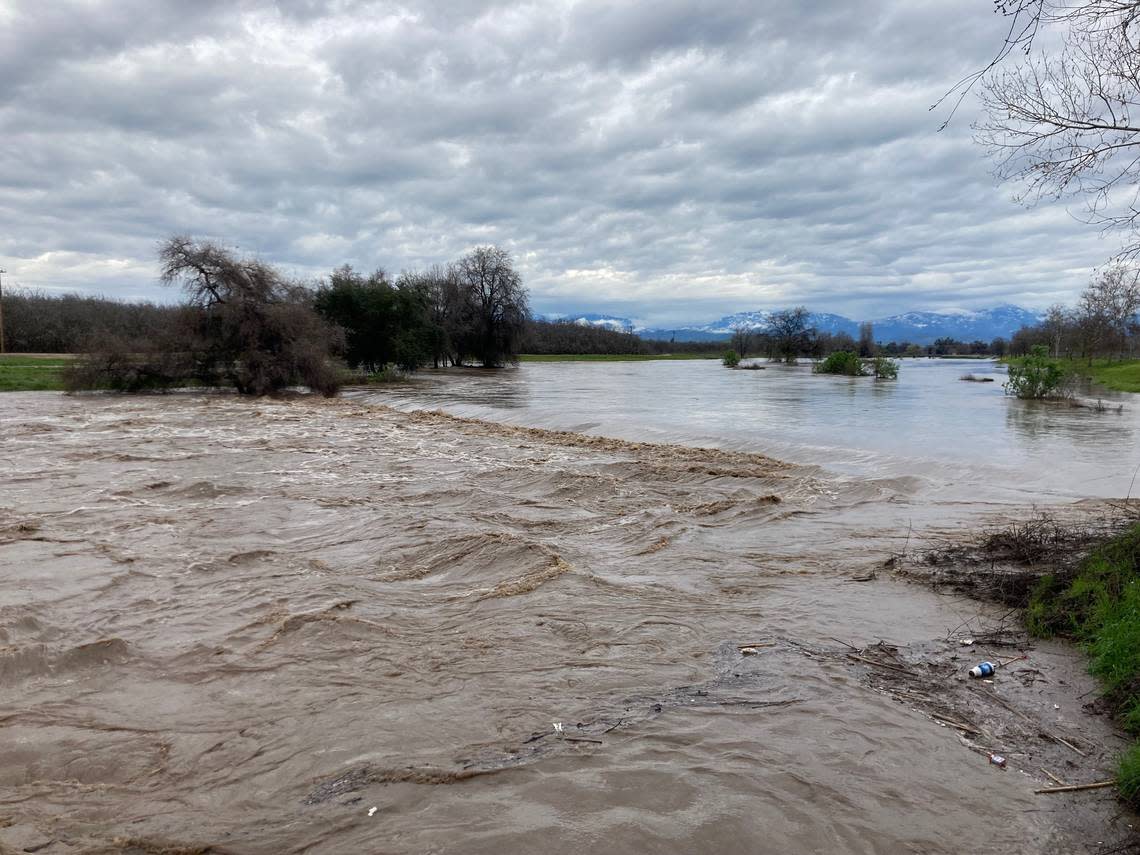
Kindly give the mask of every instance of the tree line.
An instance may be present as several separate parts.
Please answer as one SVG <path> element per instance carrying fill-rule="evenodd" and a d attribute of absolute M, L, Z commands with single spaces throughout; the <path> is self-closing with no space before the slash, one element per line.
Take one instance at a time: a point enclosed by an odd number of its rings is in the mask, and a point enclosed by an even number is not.
<path fill-rule="evenodd" d="M 503 253 L 492 247 L 474 251 L 462 265 L 436 266 L 391 277 L 381 268 L 366 275 L 344 265 L 316 285 L 285 284 L 279 272 L 256 265 L 259 275 L 281 281 L 257 300 L 306 303 L 331 326 L 330 353 L 363 374 L 394 366 L 403 371 L 470 364 L 493 365 L 509 363 L 517 354 L 701 354 L 720 357 L 725 341 L 679 341 L 644 339 L 630 331 L 529 317 L 524 292 Z M 52 353 L 153 352 L 165 349 L 188 354 L 196 349 L 170 341 L 173 328 L 183 340 L 189 335 L 183 328 L 201 313 L 226 314 L 200 293 L 188 294 L 188 305 L 123 302 L 92 296 L 6 289 L 3 295 L 3 316 L 9 352 Z M 1005 355 L 1011 346 L 1003 337 L 988 342 L 942 338 L 925 346 L 905 341 L 876 343 L 871 323 L 861 324 L 858 336 L 820 331 L 809 325 L 810 314 L 803 306 L 773 314 L 772 327 L 762 330 L 740 327 L 733 331 L 729 344 L 742 358 L 759 355 L 778 360 L 822 359 L 835 352 L 851 352 L 862 358 L 911 356 Z M 249 278 L 243 260 L 216 246 L 178 238 L 166 243 L 161 251 L 174 254 L 162 264 L 167 281 L 180 281 L 182 267 L 196 276 Z M 207 382 L 210 371 L 200 370 L 201 382 Z M 164 371 L 150 379 L 160 385 Z"/>
<path fill-rule="evenodd" d="M 479 247 L 449 266 L 435 266 L 425 271 L 403 273 L 392 282 L 382 269 L 365 276 L 346 266 L 337 269 L 313 294 L 313 307 L 326 320 L 344 332 L 344 358 L 351 367 L 373 372 L 392 364 L 409 372 L 429 363 L 435 367 L 464 365 L 473 362 L 486 367 L 497 367 L 516 359 L 529 317 L 528 295 L 507 251 L 494 246 Z"/>
<path fill-rule="evenodd" d="M 1040 324 L 1020 328 L 1011 338 L 1009 349 L 1011 355 L 1024 356 L 1033 353 L 1034 347 L 1041 345 L 1051 357 L 1091 360 L 1095 358 L 1119 359 L 1136 358 L 1140 350 L 1140 271 L 1131 265 L 1118 263 L 1097 272 L 1073 308 L 1058 304 L 1050 306 Z"/>
<path fill-rule="evenodd" d="M 820 360 L 837 353 L 847 353 L 864 360 L 878 357 L 919 357 L 1005 355 L 1008 349 L 1008 341 L 999 337 L 989 342 L 979 341 L 966 342 L 947 337 L 937 339 L 933 344 L 921 345 L 906 341 L 881 343 L 875 340 L 873 322 L 860 323 L 858 339 L 843 331 L 832 333 L 816 329 L 810 322 L 810 312 L 803 306 L 772 313 L 767 329 L 756 329 L 746 326 L 736 327 L 728 341 L 731 350 L 741 359 L 751 355 L 764 356 L 773 361 L 793 363 L 802 358 Z"/>
<path fill-rule="evenodd" d="M 178 313 L 175 307 L 147 302 L 120 302 L 103 297 L 74 294 L 50 294 L 43 291 L 6 288 L 1 299 L 6 351 L 18 353 L 74 353 L 83 352 L 97 345 L 102 337 L 111 336 L 132 340 L 148 339 Z"/>
<path fill-rule="evenodd" d="M 515 359 L 529 315 L 527 293 L 507 251 L 494 246 L 478 247 L 449 266 L 402 274 L 393 281 L 381 269 L 365 276 L 344 265 L 316 287 L 292 280 L 259 259 L 241 257 L 217 243 L 177 235 L 162 243 L 159 250 L 162 282 L 180 285 L 185 300 L 178 306 L 148 307 L 91 298 L 85 327 L 72 317 L 72 342 L 60 351 L 79 350 L 87 354 L 68 372 L 67 383 L 72 389 L 105 388 L 130 391 L 190 385 L 231 386 L 246 394 L 270 394 L 298 385 L 332 396 L 345 379 L 343 364 L 362 371 L 376 371 L 393 364 L 409 371 L 426 364 L 500 366 Z M 65 342 L 36 332 L 35 324 L 11 338 L 29 351 Z M 21 308 L 43 308 L 43 300 L 35 295 L 18 294 Z M 17 325 L 27 319 L 16 311 Z"/>

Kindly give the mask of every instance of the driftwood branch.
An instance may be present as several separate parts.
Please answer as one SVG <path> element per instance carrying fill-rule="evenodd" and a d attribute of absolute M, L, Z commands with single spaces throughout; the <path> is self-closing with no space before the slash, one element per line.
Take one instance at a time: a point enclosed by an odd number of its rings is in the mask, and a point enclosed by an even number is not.
<path fill-rule="evenodd" d="M 1062 786 L 1038 789 L 1034 791 L 1037 794 L 1046 794 L 1083 791 L 1088 790 L 1099 789 L 1114 786 L 1118 783 L 1115 778 L 1110 780 L 1087 784 Z"/>

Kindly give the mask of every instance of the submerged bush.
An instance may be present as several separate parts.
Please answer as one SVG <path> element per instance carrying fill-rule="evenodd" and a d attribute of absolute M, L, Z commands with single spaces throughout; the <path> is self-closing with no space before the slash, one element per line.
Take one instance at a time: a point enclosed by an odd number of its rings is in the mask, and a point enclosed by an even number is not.
<path fill-rule="evenodd" d="M 126 341 L 117 337 L 105 337 L 96 348 L 67 366 L 62 373 L 64 388 L 69 391 L 92 390 L 104 390 L 126 392 L 163 391 L 179 385 L 192 371 L 185 354 L 156 347 L 154 341 L 128 345 Z"/>
<path fill-rule="evenodd" d="M 1011 363 L 1008 369 L 1008 378 L 1003 387 L 1007 393 L 1022 399 L 1039 399 L 1057 397 L 1062 397 L 1067 393 L 1068 379 L 1066 371 L 1059 365 L 1048 357 L 1048 349 L 1043 345 L 1035 345 L 1030 355 L 1025 357 L 1017 363 Z"/>
<path fill-rule="evenodd" d="M 740 357 L 735 350 L 730 349 L 723 354 L 722 358 L 722 362 L 725 367 L 732 368 L 738 367 L 740 361 Z"/>
<path fill-rule="evenodd" d="M 856 354 L 849 351 L 838 351 L 831 354 L 821 362 L 816 364 L 812 370 L 816 373 L 842 375 L 851 376 L 864 376 L 868 373 L 864 361 Z"/>
<path fill-rule="evenodd" d="M 871 369 L 873 374 L 876 379 L 885 379 L 892 380 L 897 379 L 898 373 L 898 363 L 888 358 L 880 356 L 876 356 L 871 361 Z"/>
<path fill-rule="evenodd" d="M 128 392 L 188 385 L 231 386 L 244 395 L 275 394 L 289 387 L 304 386 L 329 397 L 336 394 L 343 379 L 343 368 L 331 357 L 340 344 L 340 334 L 314 311 L 311 291 L 288 280 L 274 268 L 257 260 L 242 258 L 212 242 L 174 236 L 160 247 L 163 282 L 181 284 L 188 301 L 162 330 L 141 341 L 104 339 L 66 375 L 69 389 L 106 389 Z"/>

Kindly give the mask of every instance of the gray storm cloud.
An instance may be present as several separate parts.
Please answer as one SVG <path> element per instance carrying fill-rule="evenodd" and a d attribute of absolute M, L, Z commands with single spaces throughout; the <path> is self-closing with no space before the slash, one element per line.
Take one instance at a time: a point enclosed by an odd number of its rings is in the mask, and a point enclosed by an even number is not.
<path fill-rule="evenodd" d="M 1025 210 L 1011 201 L 1012 188 L 996 185 L 968 127 L 976 107 L 969 97 L 947 131 L 927 108 L 962 76 L 990 59 L 1004 32 L 986 0 L 863 0 L 806 4 L 641 2 L 520 3 L 216 2 L 18 2 L 0 3 L 0 263 L 17 285 L 160 299 L 171 297 L 155 284 L 154 244 L 175 231 L 219 238 L 305 277 L 317 277 L 343 262 L 395 271 L 453 259 L 475 244 L 498 243 L 515 253 L 537 311 L 601 310 L 662 324 L 740 310 L 796 304 L 863 317 L 914 308 L 982 307 L 1008 301 L 1037 306 L 1072 298 L 1116 246 L 1054 205 Z"/>

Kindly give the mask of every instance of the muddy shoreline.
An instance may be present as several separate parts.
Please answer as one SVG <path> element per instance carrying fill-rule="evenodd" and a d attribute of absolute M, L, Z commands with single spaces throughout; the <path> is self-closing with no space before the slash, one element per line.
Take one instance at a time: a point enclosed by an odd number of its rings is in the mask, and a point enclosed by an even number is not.
<path fill-rule="evenodd" d="M 1130 842 L 1132 820 L 1108 791 L 1038 796 L 1050 773 L 1074 784 L 1108 774 L 1123 742 L 1105 716 L 1085 707 L 1096 695 L 1078 652 L 1060 645 L 1001 641 L 1006 609 L 900 581 L 881 568 L 907 534 L 898 519 L 918 520 L 914 537 L 948 535 L 933 523 L 947 513 L 904 482 L 858 482 L 755 454 L 636 443 L 335 401 L 241 401 L 226 397 L 122 398 L 11 394 L 0 417 L 6 484 L 0 499 L 0 724 L 0 848 L 49 852 L 325 852 L 680 851 L 757 849 L 790 852 L 1105 852 Z M 1024 649 L 1030 657 L 985 687 L 964 678 L 971 659 Z M 994 768 L 979 749 L 1005 752 L 1007 768 Z M 959 645 L 965 631 L 991 642 Z"/>

